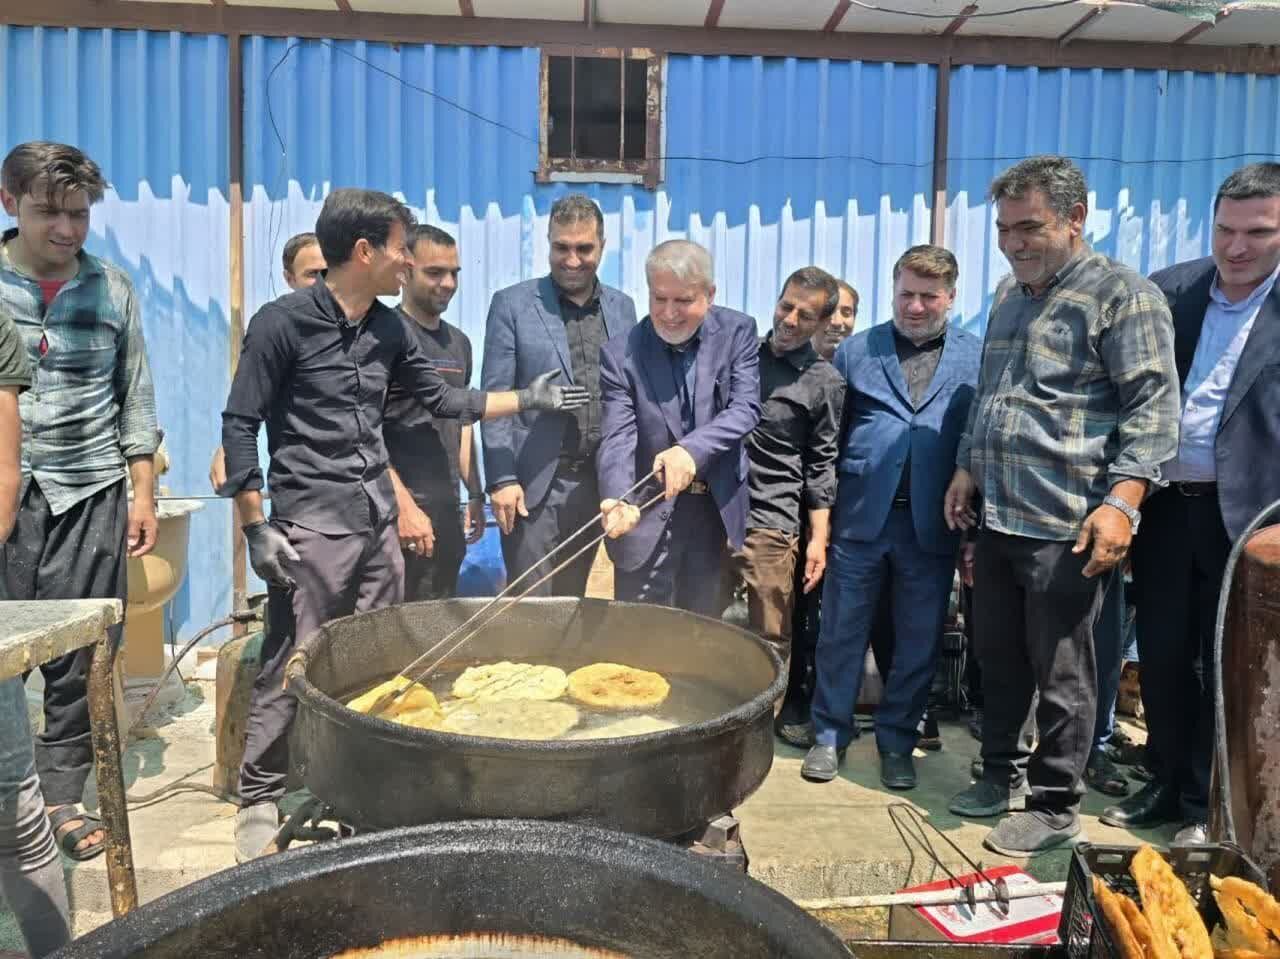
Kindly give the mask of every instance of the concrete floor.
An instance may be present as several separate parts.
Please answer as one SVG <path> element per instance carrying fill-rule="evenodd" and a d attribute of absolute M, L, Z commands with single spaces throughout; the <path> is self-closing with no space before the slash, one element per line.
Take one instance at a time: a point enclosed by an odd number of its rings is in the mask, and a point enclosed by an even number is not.
<path fill-rule="evenodd" d="M 778 743 L 773 769 L 759 791 L 737 810 L 752 875 L 797 900 L 886 892 L 941 876 L 925 851 L 909 847 L 893 826 L 889 810 L 896 803 L 911 803 L 973 859 L 989 865 L 1002 860 L 980 848 L 989 823 L 962 822 L 945 811 L 949 797 L 969 783 L 968 766 L 978 747 L 959 723 L 943 726 L 944 750 L 938 753 L 917 753 L 920 787 L 906 794 L 892 794 L 880 787 L 873 738 L 865 735 L 850 748 L 841 776 L 829 784 L 810 784 L 798 776 L 803 752 Z M 197 789 L 209 784 L 214 755 L 212 682 L 190 682 L 185 698 L 129 745 L 125 766 L 126 784 L 132 801 L 130 819 L 140 897 L 143 903 L 234 864 L 232 834 L 235 807 Z M 111 918 L 103 857 L 85 864 L 66 863 L 77 935 Z M 1099 842 L 1169 841 L 1172 829 L 1132 834 L 1100 825 L 1095 817 L 1110 800 L 1091 792 L 1085 802 L 1085 836 Z M 848 935 L 884 936 L 883 913 L 824 914 Z M 1032 860 L 1029 870 L 1044 881 L 1065 879 L 1067 852 L 1058 852 Z M 20 946 L 12 917 L 0 911 L 0 950 Z M 935 837 L 934 843 L 944 863 L 957 872 L 964 868 L 963 859 Z"/>

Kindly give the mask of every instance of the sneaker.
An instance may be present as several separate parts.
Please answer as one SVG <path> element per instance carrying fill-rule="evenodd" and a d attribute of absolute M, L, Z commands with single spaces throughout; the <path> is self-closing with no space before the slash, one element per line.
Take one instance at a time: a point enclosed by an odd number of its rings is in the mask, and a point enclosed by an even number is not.
<path fill-rule="evenodd" d="M 811 723 L 807 721 L 791 722 L 779 722 L 775 722 L 775 732 L 779 739 L 794 747 L 808 749 L 815 744 L 814 733 Z"/>
<path fill-rule="evenodd" d="M 986 780 L 979 780 L 954 797 L 948 807 L 953 814 L 967 818 L 983 818 L 996 816 L 1008 811 L 1017 811 L 1025 809 L 1027 798 L 1030 794 L 1030 788 L 1025 781 L 1016 786 L 999 784 Z"/>
<path fill-rule="evenodd" d="M 1004 820 L 988 834 L 982 843 L 986 848 L 1001 855 L 1014 858 L 1028 858 L 1072 842 L 1080 835 L 1081 829 L 1078 817 L 1073 816 L 1069 824 L 1064 826 L 1053 826 L 1043 814 L 1037 811 L 1023 811 L 1010 816 Z"/>

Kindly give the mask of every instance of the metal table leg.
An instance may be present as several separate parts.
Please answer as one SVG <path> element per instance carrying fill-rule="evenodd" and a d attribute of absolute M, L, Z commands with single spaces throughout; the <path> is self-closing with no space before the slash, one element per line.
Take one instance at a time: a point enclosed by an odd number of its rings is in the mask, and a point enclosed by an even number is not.
<path fill-rule="evenodd" d="M 109 631 L 95 646 L 88 681 L 88 699 L 100 812 L 106 837 L 105 844 L 106 867 L 113 913 L 118 918 L 136 908 L 138 900 L 122 768 L 120 732 L 117 721 L 113 672 L 119 644 L 113 643 Z"/>

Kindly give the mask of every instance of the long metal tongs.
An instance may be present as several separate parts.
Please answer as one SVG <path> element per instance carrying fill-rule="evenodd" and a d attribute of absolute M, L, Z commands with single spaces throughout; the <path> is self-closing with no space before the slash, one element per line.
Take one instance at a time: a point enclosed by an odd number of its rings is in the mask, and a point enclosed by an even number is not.
<path fill-rule="evenodd" d="M 406 676 L 505 599 L 508 603 L 452 645 L 438 658 L 399 689 L 389 691 L 375 701 L 367 713 L 371 716 L 376 716 L 388 709 L 415 685 L 420 683 L 463 645 L 501 616 L 508 610 L 604 539 L 608 530 L 601 532 L 546 574 L 515 596 L 511 595 L 520 584 L 572 542 L 601 521 L 606 514 L 602 511 L 571 534 L 511 583 L 488 603 L 402 669 L 397 675 Z M 618 497 L 620 504 L 655 477 L 657 471 L 652 471 Z M 665 494 L 662 492 L 638 507 L 643 511 L 661 500 Z"/>

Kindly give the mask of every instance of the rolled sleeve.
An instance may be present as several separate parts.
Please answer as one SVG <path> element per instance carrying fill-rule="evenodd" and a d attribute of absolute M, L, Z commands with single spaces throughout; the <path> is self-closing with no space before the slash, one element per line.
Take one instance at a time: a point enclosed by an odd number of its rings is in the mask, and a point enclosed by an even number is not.
<path fill-rule="evenodd" d="M 813 413 L 809 445 L 805 451 L 802 502 L 807 510 L 828 509 L 835 505 L 837 485 L 836 466 L 838 458 L 841 421 L 845 394 L 844 381 L 834 379 L 819 392 L 820 403 Z"/>
<path fill-rule="evenodd" d="M 154 389 L 137 303 L 136 295 L 130 288 L 125 297 L 125 323 L 119 346 L 114 385 L 120 412 L 118 423 L 120 448 L 126 458 L 154 455 L 159 445 L 159 438 Z"/>
<path fill-rule="evenodd" d="M 1101 339 L 1099 350 L 1119 399 L 1118 420 L 1119 447 L 1116 457 L 1107 469 L 1112 483 L 1127 479 L 1140 479 L 1156 485 L 1163 485 L 1161 467 L 1177 455 L 1181 405 L 1179 381 L 1175 361 L 1173 324 L 1165 299 L 1155 291 L 1139 290 L 1118 305 Z"/>

